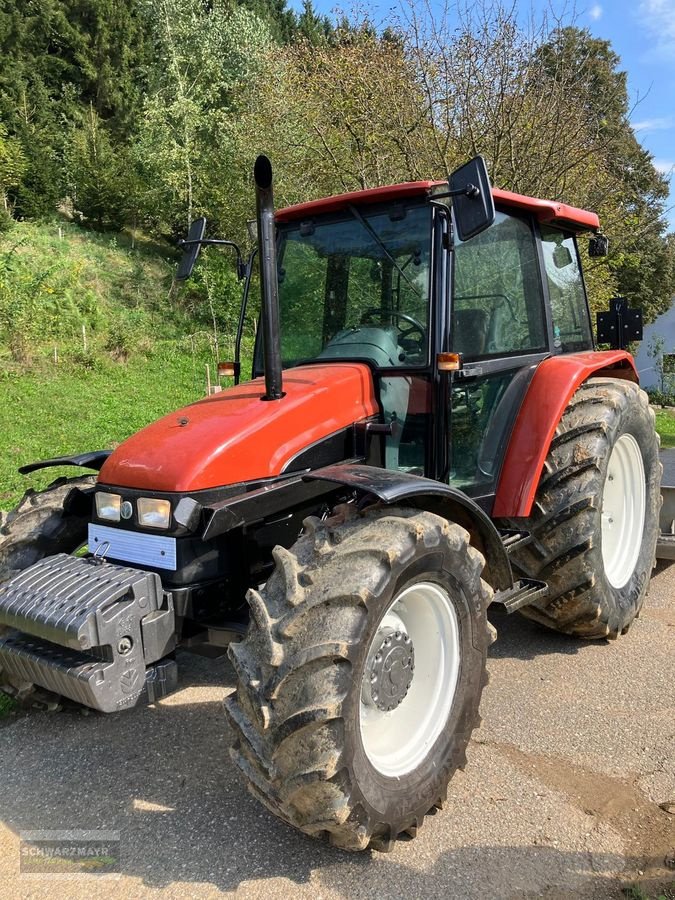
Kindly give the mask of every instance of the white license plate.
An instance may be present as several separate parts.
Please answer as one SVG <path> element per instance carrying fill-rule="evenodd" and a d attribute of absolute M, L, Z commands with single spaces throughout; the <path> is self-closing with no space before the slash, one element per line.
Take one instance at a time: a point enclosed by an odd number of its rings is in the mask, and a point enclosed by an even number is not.
<path fill-rule="evenodd" d="M 176 539 L 171 537 L 141 533 L 90 523 L 88 531 L 88 543 L 89 551 L 107 559 L 128 562 L 150 567 L 175 571 L 177 566 L 176 555 Z"/>

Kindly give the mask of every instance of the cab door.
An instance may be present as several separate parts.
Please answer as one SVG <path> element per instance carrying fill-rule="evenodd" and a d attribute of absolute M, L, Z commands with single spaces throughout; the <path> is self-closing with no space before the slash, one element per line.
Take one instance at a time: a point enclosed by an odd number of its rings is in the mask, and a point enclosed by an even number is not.
<path fill-rule="evenodd" d="M 509 434 L 531 377 L 538 363 L 551 352 L 550 323 L 547 318 L 534 225 L 530 219 L 497 211 L 493 226 L 465 243 L 456 240 L 453 251 L 450 343 L 452 351 L 462 354 L 463 368 L 453 375 L 450 385 L 449 471 L 447 479 L 452 486 L 460 488 L 490 510 Z"/>

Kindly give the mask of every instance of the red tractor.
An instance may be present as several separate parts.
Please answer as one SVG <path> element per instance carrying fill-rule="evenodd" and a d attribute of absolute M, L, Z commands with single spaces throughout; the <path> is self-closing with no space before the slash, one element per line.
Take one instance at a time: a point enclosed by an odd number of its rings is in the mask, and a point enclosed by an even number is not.
<path fill-rule="evenodd" d="M 38 462 L 23 470 L 66 464 L 98 470 L 98 476 L 56 481 L 47 491 L 28 493 L 0 530 L 1 687 L 24 702 L 60 703 L 62 697 L 107 713 L 163 697 L 177 685 L 177 648 L 215 655 L 229 651 L 238 686 L 225 705 L 234 737 L 232 755 L 252 793 L 285 822 L 344 849 L 388 849 L 400 834 L 414 835 L 427 813 L 441 805 L 477 722 L 489 644 L 497 637 L 485 614 L 492 601 L 571 636 L 599 639 L 623 635 L 639 612 L 649 583 L 658 535 L 660 464 L 652 414 L 629 352 L 596 350 L 575 236 L 600 227 L 596 214 L 491 188 L 481 157 L 460 168 L 447 182 L 406 183 L 309 202 L 273 213 L 271 165 L 263 156 L 256 161 L 258 249 L 262 302 L 251 381 L 236 384 L 145 427 L 114 450 Z M 205 236 L 201 219 L 188 235 L 181 275 L 187 276 Z M 243 324 L 253 258 L 239 266 L 244 281 Z M 596 256 L 607 243 L 596 234 L 591 247 Z"/>

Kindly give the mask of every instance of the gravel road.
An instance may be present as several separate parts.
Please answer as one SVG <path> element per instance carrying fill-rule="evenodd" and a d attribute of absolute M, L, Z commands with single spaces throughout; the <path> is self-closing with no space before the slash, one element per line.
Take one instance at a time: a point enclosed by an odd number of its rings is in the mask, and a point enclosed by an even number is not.
<path fill-rule="evenodd" d="M 483 698 L 483 728 L 474 734 L 466 770 L 454 778 L 447 808 L 427 820 L 416 841 L 399 843 L 391 854 L 347 855 L 301 837 L 274 819 L 249 796 L 238 779 L 227 755 L 228 731 L 220 705 L 233 686 L 233 673 L 225 660 L 211 662 L 188 655 L 181 656 L 182 690 L 155 706 L 112 716 L 34 713 L 0 722 L 0 749 L 5 782 L 0 797 L 0 896 L 78 898 L 210 897 L 233 892 L 243 898 L 482 898 L 620 898 L 623 882 L 640 882 L 650 895 L 659 885 L 675 883 L 675 871 L 665 868 L 664 857 L 675 849 L 675 818 L 658 805 L 675 799 L 675 566 L 657 568 L 645 608 L 627 636 L 615 642 L 587 644 L 558 636 L 496 608 L 490 614 L 501 635 L 489 654 L 490 683 Z M 113 882 L 91 876 L 74 880 L 18 875 L 18 833 L 24 829 L 114 829 L 120 832 L 123 875 Z"/>

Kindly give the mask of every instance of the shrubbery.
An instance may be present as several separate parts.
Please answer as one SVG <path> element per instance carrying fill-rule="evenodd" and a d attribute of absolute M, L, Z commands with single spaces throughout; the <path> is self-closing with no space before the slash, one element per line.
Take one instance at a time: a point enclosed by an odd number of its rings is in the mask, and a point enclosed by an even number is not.
<path fill-rule="evenodd" d="M 665 392 L 655 388 L 646 388 L 646 391 L 652 404 L 654 405 L 666 407 L 675 407 L 675 391 Z"/>

